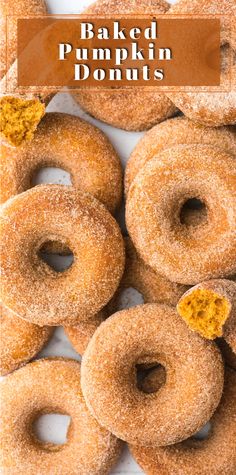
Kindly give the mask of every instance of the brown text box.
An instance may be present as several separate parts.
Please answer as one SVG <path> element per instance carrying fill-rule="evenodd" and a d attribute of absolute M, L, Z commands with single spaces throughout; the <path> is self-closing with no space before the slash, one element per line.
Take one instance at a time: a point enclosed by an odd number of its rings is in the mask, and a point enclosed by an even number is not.
<path fill-rule="evenodd" d="M 191 87 L 214 86 L 220 86 L 220 19 L 204 18 L 159 18 L 145 17 L 120 19 L 116 18 L 78 17 L 69 19 L 52 17 L 22 19 L 18 19 L 18 85 L 26 88 L 31 86 L 60 88 L 65 85 L 72 88 L 91 87 L 108 87 L 147 86 L 163 87 L 174 86 L 178 87 L 187 86 Z M 81 39 L 81 26 L 86 23 L 93 24 L 94 37 L 90 39 Z M 95 50 L 100 48 L 111 50 L 111 59 L 94 59 L 93 55 Z M 149 39 L 144 36 L 145 29 L 150 27 L 155 21 L 157 25 L 158 39 Z M 113 38 L 114 25 L 117 21 L 126 34 L 126 38 L 117 40 Z M 69 44 L 72 51 L 65 56 L 65 60 L 59 60 L 59 44 Z M 109 39 L 98 39 L 96 32 L 101 28 L 108 28 L 110 35 Z M 130 38 L 129 31 L 135 27 L 141 28 L 140 38 Z M 76 53 L 83 49 L 88 50 L 88 59 L 77 59 Z M 117 65 L 117 57 L 119 48 L 127 57 L 122 63 Z M 160 60 L 163 48 L 167 48 L 166 53 L 171 52 L 171 59 Z M 142 52 L 144 59 L 134 59 L 135 48 Z M 135 79 L 131 81 L 126 75 L 128 70 L 137 71 L 134 75 Z M 156 78 L 155 71 L 163 71 L 163 79 Z M 150 49 L 155 50 L 155 59 L 150 59 Z M 75 73 L 79 69 L 81 73 L 80 79 L 75 80 Z M 103 78 L 105 71 L 105 77 L 101 80 L 96 80 L 96 75 Z M 89 76 L 84 79 L 83 72 Z"/>

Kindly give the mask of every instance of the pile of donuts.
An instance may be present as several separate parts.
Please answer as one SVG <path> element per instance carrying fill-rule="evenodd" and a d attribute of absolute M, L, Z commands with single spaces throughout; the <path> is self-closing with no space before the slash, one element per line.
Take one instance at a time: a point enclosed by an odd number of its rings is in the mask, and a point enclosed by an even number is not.
<path fill-rule="evenodd" d="M 0 358 L 1 384 L 1 469 L 4 474 L 49 475 L 108 475 L 121 455 L 125 442 L 144 473 L 151 475 L 236 475 L 236 135 L 236 93 L 176 93 L 168 96 L 128 89 L 124 91 L 77 93 L 76 99 L 87 112 L 112 125 L 129 130 L 147 130 L 131 154 L 123 177 L 121 161 L 109 140 L 99 129 L 76 116 L 60 113 L 46 113 L 43 97 L 2 96 L 1 103 L 3 119 L 1 151 L 1 320 Z M 129 1 L 120 0 L 98 0 L 86 13 L 165 13 L 170 6 L 163 0 Z M 66 443 L 59 445 L 39 440 L 35 431 L 35 422 L 42 414 L 68 414 L 71 418 Z M 57 326 L 62 326 L 76 351 L 81 355 L 81 362 L 62 357 L 37 359 L 37 354 L 49 340 Z M 185 14 L 194 13 L 235 14 L 234 0 L 180 0 L 169 12 Z M 60 168 L 70 173 L 71 185 L 49 184 L 33 186 L 35 174 L 44 167 Z M 42 0 L 22 0 L 15 5 L 5 0 L 1 14 L 8 15 L 10 7 L 18 15 L 47 13 Z M 72 256 L 72 264 L 63 272 L 57 272 L 46 260 L 47 255 Z M 131 288 L 142 295 L 142 304 L 120 310 L 122 295 Z M 117 218 L 123 196 L 123 184 L 126 204 L 125 211 L 127 234 L 122 234 Z M 209 422 L 211 428 L 205 440 L 199 439 L 199 432 Z M 17 60 L 12 41 L 12 65 Z"/>
<path fill-rule="evenodd" d="M 208 91 L 206 87 L 202 92 L 171 91 L 167 93 L 144 92 L 130 86 L 125 89 L 113 88 L 109 91 L 91 91 L 87 89 L 73 94 L 74 98 L 83 109 L 94 117 L 113 126 L 130 131 L 144 131 L 176 114 L 179 110 L 191 119 L 207 126 L 216 127 L 235 124 L 236 120 L 236 64 L 235 60 L 236 42 L 236 7 L 235 0 L 178 0 L 174 5 L 170 5 L 166 0 L 98 0 L 83 11 L 83 15 L 122 15 L 123 19 L 127 15 L 180 15 L 209 15 L 221 19 L 222 80 L 228 90 L 229 69 L 231 79 L 230 90 L 226 92 L 216 92 Z M 0 6 L 0 32 L 1 40 L 0 47 L 2 52 L 0 60 L 0 107 L 2 118 L 0 125 L 0 131 L 9 144 L 18 146 L 26 139 L 31 139 L 40 121 L 44 115 L 48 104 L 54 95 L 44 87 L 39 95 L 33 86 L 25 95 L 24 88 L 19 88 L 17 81 L 17 17 L 23 17 L 47 14 L 47 7 L 44 0 L 2 0 Z M 10 95 L 4 91 L 11 91 Z"/>

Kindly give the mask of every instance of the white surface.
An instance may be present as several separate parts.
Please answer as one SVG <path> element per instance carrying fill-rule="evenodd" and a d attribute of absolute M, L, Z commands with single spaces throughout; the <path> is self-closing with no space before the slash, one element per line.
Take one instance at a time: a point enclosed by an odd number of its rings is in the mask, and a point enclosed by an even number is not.
<path fill-rule="evenodd" d="M 47 110 L 50 111 L 64 112 L 79 116 L 103 130 L 109 138 L 117 151 L 121 159 L 124 166 L 132 150 L 142 135 L 142 133 L 132 133 L 119 130 L 102 123 L 92 118 L 82 111 L 69 94 L 58 94 L 52 101 Z M 44 440 L 62 444 L 66 437 L 66 432 L 68 425 L 68 418 L 63 418 L 60 416 L 56 415 L 54 416 L 43 416 L 37 423 L 37 434 Z M 55 331 L 54 335 L 47 346 L 37 357 L 38 358 L 49 356 L 61 356 L 68 357 L 80 360 L 80 356 L 75 351 L 64 333 L 63 329 L 59 327 Z M 83 7 L 93 2 L 91 0 L 46 0 L 50 13 L 80 13 Z M 110 473 L 123 475 L 127 474 L 131 475 L 143 473 L 131 456 L 126 447 L 119 462 Z M 48 182 L 54 182 L 68 184 L 70 183 L 70 178 L 66 172 L 62 173 L 52 169 L 47 169 L 37 175 L 35 183 Z M 119 307 L 123 308 L 143 302 L 140 294 L 128 290 Z M 175 0 L 171 0 L 170 3 L 175 3 Z"/>
<path fill-rule="evenodd" d="M 49 11 L 50 13 L 65 14 L 77 14 L 82 12 L 84 8 L 90 4 L 94 3 L 95 0 L 45 0 L 48 6 Z M 177 0 L 166 0 L 168 1 L 168 3 L 172 4 L 177 3 Z"/>

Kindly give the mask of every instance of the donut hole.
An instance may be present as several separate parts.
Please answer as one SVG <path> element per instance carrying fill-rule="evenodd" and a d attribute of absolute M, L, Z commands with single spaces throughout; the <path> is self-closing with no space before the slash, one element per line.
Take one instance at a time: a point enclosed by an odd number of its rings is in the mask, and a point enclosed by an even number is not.
<path fill-rule="evenodd" d="M 136 374 L 137 388 L 142 392 L 146 394 L 150 394 L 155 393 L 165 384 L 166 380 L 166 372 L 165 367 L 160 364 L 150 362 L 144 364 L 140 363 L 136 365 Z"/>
<path fill-rule="evenodd" d="M 191 226 L 197 226 L 201 224 L 204 224 L 207 220 L 207 208 L 204 202 L 198 198 L 193 197 L 185 201 L 180 210 L 180 214 L 179 217 L 181 225 L 184 225 L 188 227 Z"/>
<path fill-rule="evenodd" d="M 38 186 L 36 185 L 43 184 L 60 184 L 69 186 L 72 185 L 72 182 L 70 173 L 65 170 L 61 168 L 55 167 L 44 167 L 37 169 L 33 175 L 31 181 L 31 187 Z"/>
<path fill-rule="evenodd" d="M 41 414 L 33 421 L 32 425 L 33 435 L 41 445 L 50 450 L 55 450 L 59 449 L 68 442 L 68 433 L 71 423 L 71 416 L 55 412 L 51 413 Z"/>
<path fill-rule="evenodd" d="M 136 305 L 140 305 L 144 303 L 144 299 L 142 295 L 139 291 L 132 287 L 128 287 L 121 291 L 117 297 L 116 304 L 116 309 L 117 311 L 130 308 L 136 306 Z"/>
<path fill-rule="evenodd" d="M 192 440 L 197 441 L 202 441 L 208 439 L 210 435 L 212 430 L 212 426 L 211 422 L 207 422 L 198 432 L 191 437 Z"/>
<path fill-rule="evenodd" d="M 72 265 L 74 261 L 74 256 L 72 251 L 63 242 L 50 240 L 43 243 L 38 252 L 38 257 L 50 267 L 58 273 L 63 272 L 69 269 Z"/>
<path fill-rule="evenodd" d="M 222 328 L 230 313 L 230 305 L 226 298 L 208 289 L 196 289 L 183 297 L 182 297 L 177 307 L 178 312 L 190 327 L 192 330 L 196 331 L 205 338 L 212 339 L 222 336 Z"/>

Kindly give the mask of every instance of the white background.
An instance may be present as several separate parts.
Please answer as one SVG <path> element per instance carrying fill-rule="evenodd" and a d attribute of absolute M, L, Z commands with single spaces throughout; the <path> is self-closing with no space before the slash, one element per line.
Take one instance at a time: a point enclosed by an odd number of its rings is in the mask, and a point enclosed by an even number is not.
<path fill-rule="evenodd" d="M 93 3 L 94 3 L 95 0 L 45 0 L 47 5 L 48 5 L 49 13 L 66 14 L 70 13 L 71 14 L 76 14 L 81 13 L 84 8 Z M 177 3 L 177 0 L 165 0 L 169 2 L 168 3 L 172 4 Z"/>

